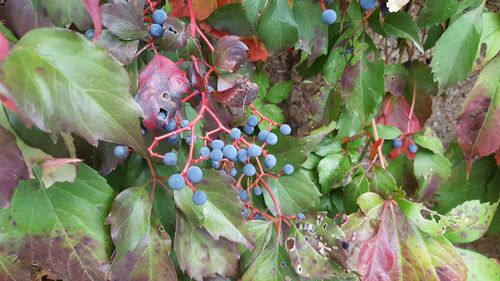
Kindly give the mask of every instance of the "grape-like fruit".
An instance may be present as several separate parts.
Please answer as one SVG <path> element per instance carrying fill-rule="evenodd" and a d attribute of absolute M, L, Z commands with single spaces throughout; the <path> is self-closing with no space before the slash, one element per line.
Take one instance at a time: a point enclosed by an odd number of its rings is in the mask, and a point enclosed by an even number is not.
<path fill-rule="evenodd" d="M 400 148 L 402 145 L 402 140 L 400 138 L 396 138 L 392 140 L 392 146 L 395 148 Z"/>
<path fill-rule="evenodd" d="M 242 148 L 242 149 L 239 150 L 237 154 L 237 160 L 241 162 L 245 162 L 247 161 L 249 156 L 248 157 L 248 153 L 247 149 Z"/>
<path fill-rule="evenodd" d="M 298 213 L 296 216 L 296 219 L 299 220 L 303 220 L 305 217 L 306 216 L 302 213 Z"/>
<path fill-rule="evenodd" d="M 280 126 L 280 131 L 282 135 L 286 135 L 285 136 L 290 134 L 291 132 L 291 128 L 288 124 L 284 124 Z"/>
<path fill-rule="evenodd" d="M 283 170 L 284 174 L 289 175 L 293 174 L 294 171 L 294 167 L 290 164 L 286 164 L 285 166 L 284 164 Z"/>
<path fill-rule="evenodd" d="M 189 167 L 186 173 L 186 175 L 188 179 L 190 182 L 195 184 L 200 182 L 201 181 L 203 177 L 203 173 L 201 169 L 199 167 L 195 166 L 190 166 L 192 167 Z"/>
<path fill-rule="evenodd" d="M 253 190 L 254 195 L 258 196 L 262 195 L 263 192 L 261 188 L 257 186 L 258 187 L 254 187 Z"/>
<path fill-rule="evenodd" d="M 167 132 L 171 132 L 175 130 L 177 125 L 175 119 L 173 118 L 171 119 L 167 122 L 166 123 L 164 126 L 164 128 Z"/>
<path fill-rule="evenodd" d="M 335 11 L 331 9 L 327 9 L 323 11 L 322 15 L 322 19 L 323 23 L 329 25 L 333 24 L 336 20 L 337 19 L 337 15 Z"/>
<path fill-rule="evenodd" d="M 169 177 L 168 182 L 169 187 L 173 190 L 181 190 L 185 185 L 185 181 L 184 177 L 179 174 L 173 174 L 173 175 Z"/>
<path fill-rule="evenodd" d="M 164 10 L 158 9 L 159 10 L 155 10 L 152 15 L 152 19 L 154 23 L 161 25 L 167 20 L 168 16 L 166 12 Z"/>
<path fill-rule="evenodd" d="M 210 156 L 210 152 L 211 152 L 209 148 L 207 147 L 202 147 L 201 149 L 200 147 L 199 153 L 200 157 L 205 158 Z"/>
<path fill-rule="evenodd" d="M 233 168 L 230 170 L 230 174 L 233 178 L 234 177 L 237 175 L 237 169 Z"/>
<path fill-rule="evenodd" d="M 254 115 L 250 115 L 252 116 L 249 116 L 246 123 L 248 126 L 255 127 L 258 123 L 258 118 Z"/>
<path fill-rule="evenodd" d="M 250 156 L 251 157 L 256 157 L 260 156 L 262 151 L 261 152 L 261 147 L 257 145 L 253 144 L 252 143 L 248 149 L 248 153 Z"/>
<path fill-rule="evenodd" d="M 95 31 L 94 29 L 90 29 L 86 31 L 84 35 L 85 37 L 89 39 L 93 39 L 93 38 L 95 35 Z"/>
<path fill-rule="evenodd" d="M 250 163 L 246 164 L 243 168 L 243 172 L 246 176 L 250 177 L 255 175 L 256 174 L 256 170 L 254 166 L 251 164 Z"/>
<path fill-rule="evenodd" d="M 230 134 L 230 138 L 233 140 L 238 140 L 241 136 L 241 131 L 237 128 L 233 128 L 232 130 L 231 128 Z"/>
<path fill-rule="evenodd" d="M 409 143 L 408 149 L 410 153 L 415 154 L 417 152 L 418 148 L 416 144 L 412 143 L 410 145 Z"/>
<path fill-rule="evenodd" d="M 219 149 L 214 149 L 210 154 L 210 159 L 217 161 L 221 161 L 223 157 L 223 152 Z"/>
<path fill-rule="evenodd" d="M 269 154 L 265 157 L 264 162 L 264 166 L 265 164 L 266 168 L 271 169 L 276 165 L 277 161 L 276 157 L 274 155 L 270 154 Z"/>
<path fill-rule="evenodd" d="M 162 36 L 164 31 L 161 25 L 157 24 L 152 24 L 150 27 L 149 32 L 152 37 L 156 38 Z"/>
<path fill-rule="evenodd" d="M 278 138 L 276 134 L 272 133 L 268 133 L 270 134 L 266 137 L 266 143 L 270 145 L 274 145 L 278 142 Z"/>
<path fill-rule="evenodd" d="M 216 139 L 211 142 L 211 145 L 212 149 L 217 149 L 221 150 L 223 149 L 225 145 L 223 141 L 222 140 Z"/>
<path fill-rule="evenodd" d="M 248 199 L 248 195 L 246 191 L 244 190 L 240 190 L 239 192 L 239 196 L 242 201 L 247 201 Z"/>
<path fill-rule="evenodd" d="M 207 200 L 207 196 L 205 192 L 203 191 L 196 191 L 193 193 L 192 200 L 195 205 L 201 205 L 205 204 Z"/>
<path fill-rule="evenodd" d="M 376 1 L 374 0 L 360 0 L 360 5 L 363 10 L 365 10 L 365 11 L 374 9 L 376 5 Z"/>
<path fill-rule="evenodd" d="M 113 150 L 113 153 L 115 157 L 121 160 L 125 159 L 128 155 L 129 154 L 128 147 L 126 146 L 121 145 L 117 145 Z"/>
<path fill-rule="evenodd" d="M 212 168 L 214 169 L 218 169 L 220 166 L 220 161 L 212 160 L 211 163 Z"/>
<path fill-rule="evenodd" d="M 254 127 L 247 125 L 245 125 L 243 129 L 243 132 L 248 135 L 251 135 L 254 131 Z"/>
<path fill-rule="evenodd" d="M 257 137 L 260 142 L 265 142 L 267 137 L 268 136 L 270 132 L 266 130 L 263 130 L 258 133 Z"/>
<path fill-rule="evenodd" d="M 232 145 L 226 145 L 222 150 L 224 157 L 231 160 L 236 159 L 238 153 L 236 147 Z"/>
<path fill-rule="evenodd" d="M 177 161 L 177 157 L 176 153 L 172 152 L 167 152 L 163 157 L 163 163 L 168 166 L 170 166 L 175 165 Z"/>
<path fill-rule="evenodd" d="M 184 128 L 188 126 L 189 124 L 189 120 L 181 120 L 180 125 L 181 128 Z"/>

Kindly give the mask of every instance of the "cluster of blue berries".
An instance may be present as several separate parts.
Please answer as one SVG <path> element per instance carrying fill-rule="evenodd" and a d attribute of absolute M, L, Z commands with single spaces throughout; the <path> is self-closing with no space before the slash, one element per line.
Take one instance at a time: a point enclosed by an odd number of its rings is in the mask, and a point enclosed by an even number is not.
<path fill-rule="evenodd" d="M 228 169 L 223 172 L 233 177 L 238 175 L 237 163 L 242 167 L 241 171 L 244 176 L 251 177 L 257 174 L 257 170 L 252 160 L 259 157 L 264 156 L 264 164 L 265 168 L 270 169 L 274 168 L 278 162 L 274 155 L 265 153 L 263 150 L 264 145 L 275 145 L 278 141 L 278 137 L 275 133 L 263 130 L 258 133 L 257 139 L 264 144 L 260 146 L 255 143 L 239 142 L 242 137 L 242 131 L 238 128 L 232 128 L 228 134 L 230 141 L 226 143 L 221 139 L 215 139 L 208 143 L 208 146 L 201 147 L 198 152 L 200 159 L 210 161 L 211 167 L 219 170 L 224 162 L 229 164 Z M 185 176 L 179 173 L 171 176 L 168 180 L 168 186 L 173 190 L 179 190 L 183 188 L 187 185 L 186 179 L 189 184 L 196 184 L 202 181 L 203 175 L 202 169 L 196 166 L 190 166 L 186 171 Z M 174 120 L 167 120 L 167 115 L 162 112 L 158 112 L 158 123 L 164 127 L 166 131 L 171 132 L 177 128 L 177 122 Z M 252 114 L 247 120 L 243 128 L 243 132 L 247 134 L 252 134 L 259 123 L 258 117 Z M 163 155 L 163 163 L 168 166 L 172 166 L 177 164 L 177 156 L 175 152 L 169 152 Z M 206 194 L 202 191 L 196 191 L 193 195 L 193 202 L 197 205 L 203 205 L 207 200 Z M 288 136 L 291 132 L 290 125 L 284 124 L 279 127 L 280 134 Z M 283 174 L 288 175 L 293 174 L 294 168 L 290 163 L 283 166 Z M 238 195 L 242 201 L 248 201 L 248 191 L 241 189 Z M 257 186 L 253 188 L 253 192 L 257 197 L 263 194 L 262 189 Z M 189 133 L 186 142 L 191 145 L 191 138 L 193 138 L 193 144 L 196 140 L 196 136 Z M 189 124 L 189 120 L 183 120 L 179 124 L 180 128 L 186 128 Z M 241 143 L 245 143 L 244 147 L 240 147 Z"/>
<path fill-rule="evenodd" d="M 158 9 L 153 12 L 152 17 L 153 25 L 152 23 L 149 29 L 149 31 L 150 35 L 155 38 L 160 37 L 162 36 L 164 32 L 163 27 L 164 22 L 167 20 L 168 16 L 166 12 L 164 10 Z"/>
<path fill-rule="evenodd" d="M 392 140 L 392 146 L 395 148 L 401 148 L 403 143 L 402 142 L 401 138 L 396 138 Z M 418 148 L 416 144 L 412 142 L 408 146 L 408 151 L 413 154 L 415 154 L 417 152 Z"/>
<path fill-rule="evenodd" d="M 337 14 L 334 10 L 330 9 L 325 9 L 322 13 L 321 19 L 324 24 L 329 25 L 334 24 L 337 19 Z M 376 5 L 376 0 L 360 0 L 359 3 L 361 8 L 365 11 L 367 11 L 375 9 Z M 329 4 L 333 1 L 327 1 L 326 0 L 327 4 Z"/>

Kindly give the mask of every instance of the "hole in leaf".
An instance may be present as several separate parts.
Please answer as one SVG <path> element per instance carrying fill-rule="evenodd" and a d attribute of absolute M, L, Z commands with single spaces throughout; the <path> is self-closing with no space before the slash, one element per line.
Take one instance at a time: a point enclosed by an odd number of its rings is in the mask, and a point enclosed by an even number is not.
<path fill-rule="evenodd" d="M 289 238 L 285 241 L 285 246 L 287 251 L 290 251 L 295 250 L 295 238 L 291 237 Z"/>

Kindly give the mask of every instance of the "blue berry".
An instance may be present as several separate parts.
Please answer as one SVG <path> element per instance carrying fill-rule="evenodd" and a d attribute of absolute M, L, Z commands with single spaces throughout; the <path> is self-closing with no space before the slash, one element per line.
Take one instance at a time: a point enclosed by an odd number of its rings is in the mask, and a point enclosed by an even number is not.
<path fill-rule="evenodd" d="M 222 140 L 216 139 L 211 142 L 211 145 L 212 149 L 217 149 L 221 150 L 223 149 L 225 145 L 223 141 Z"/>
<path fill-rule="evenodd" d="M 163 157 L 163 163 L 168 166 L 175 165 L 177 161 L 177 157 L 176 153 L 172 152 L 168 152 L 170 153 L 166 153 Z"/>
<path fill-rule="evenodd" d="M 276 165 L 277 161 L 276 157 L 274 155 L 270 154 L 269 154 L 265 157 L 264 162 L 264 166 L 265 164 L 266 168 L 271 169 Z"/>
<path fill-rule="evenodd" d="M 211 163 L 212 168 L 214 169 L 218 169 L 220 166 L 220 162 L 215 160 L 212 160 Z"/>
<path fill-rule="evenodd" d="M 85 37 L 89 39 L 93 39 L 93 38 L 95 35 L 95 31 L 94 29 L 90 29 L 86 31 L 84 35 Z"/>
<path fill-rule="evenodd" d="M 150 27 L 149 32 L 152 37 L 158 37 L 162 36 L 164 31 L 161 25 L 157 24 L 152 24 Z"/>
<path fill-rule="evenodd" d="M 168 182 L 169 187 L 173 190 L 179 190 L 185 187 L 185 181 L 184 177 L 179 174 L 173 174 L 173 175 L 169 177 Z"/>
<path fill-rule="evenodd" d="M 412 143 L 410 144 L 409 144 L 408 148 L 409 152 L 414 154 L 416 153 L 418 149 L 416 144 Z"/>
<path fill-rule="evenodd" d="M 284 124 L 280 126 L 280 131 L 282 135 L 289 135 L 291 132 L 291 128 L 288 124 Z"/>
<path fill-rule="evenodd" d="M 340 243 L 342 248 L 347 250 L 349 247 L 349 243 L 347 241 L 343 240 L 341 240 Z"/>
<path fill-rule="evenodd" d="M 384 2 L 385 3 L 381 3 L 380 8 L 380 10 L 383 16 L 387 16 L 385 15 L 389 14 L 389 10 L 386 3 Z"/>
<path fill-rule="evenodd" d="M 250 156 L 251 157 L 257 157 L 261 155 L 261 147 L 257 145 L 253 144 L 252 143 L 248 149 L 248 153 Z"/>
<path fill-rule="evenodd" d="M 272 133 L 268 133 L 270 134 L 266 137 L 266 143 L 270 145 L 274 145 L 278 142 L 278 138 L 276 134 Z"/>
<path fill-rule="evenodd" d="M 245 209 L 240 212 L 243 217 L 246 218 L 249 216 L 249 210 L 247 209 Z"/>
<path fill-rule="evenodd" d="M 240 190 L 239 192 L 239 196 L 242 201 L 247 201 L 248 199 L 248 195 L 246 191 L 244 190 Z"/>
<path fill-rule="evenodd" d="M 248 117 L 246 124 L 251 127 L 255 127 L 258 123 L 258 118 L 254 115 L 252 115 Z"/>
<path fill-rule="evenodd" d="M 205 204 L 207 200 L 207 196 L 205 192 L 203 191 L 196 191 L 193 193 L 192 200 L 195 205 L 201 205 Z"/>
<path fill-rule="evenodd" d="M 241 162 L 246 162 L 248 159 L 248 151 L 245 149 L 240 149 L 238 152 L 237 156 L 237 160 Z"/>
<path fill-rule="evenodd" d="M 243 132 L 248 135 L 252 134 L 254 131 L 254 127 L 247 125 L 245 125 L 243 129 Z"/>
<path fill-rule="evenodd" d="M 175 130 L 177 125 L 175 119 L 173 118 L 169 120 L 164 126 L 164 128 L 167 132 L 171 132 Z"/>
<path fill-rule="evenodd" d="M 217 161 L 221 161 L 223 157 L 223 152 L 219 149 L 214 149 L 210 154 L 210 159 Z"/>
<path fill-rule="evenodd" d="M 201 181 L 203 177 L 203 173 L 201 169 L 199 167 L 195 166 L 190 166 L 192 167 L 189 167 L 186 173 L 186 175 L 188 179 L 190 182 L 195 184 L 200 182 Z"/>
<path fill-rule="evenodd" d="M 226 145 L 222 150 L 224 157 L 231 160 L 236 159 L 238 153 L 236 147 L 232 145 Z"/>
<path fill-rule="evenodd" d="M 253 220 L 261 220 L 262 219 L 262 215 L 258 213 L 257 213 L 253 215 Z"/>
<path fill-rule="evenodd" d="M 263 192 L 261 188 L 257 186 L 258 187 L 254 187 L 253 190 L 254 195 L 258 196 L 262 195 Z"/>
<path fill-rule="evenodd" d="M 327 9 L 323 11 L 322 15 L 322 19 L 323 23 L 329 25 L 333 24 L 336 20 L 337 19 L 337 15 L 335 11 L 331 9 Z"/>
<path fill-rule="evenodd" d="M 201 149 L 200 147 L 199 153 L 200 157 L 205 158 L 209 156 L 210 156 L 210 149 L 207 147 L 202 147 Z"/>
<path fill-rule="evenodd" d="M 233 140 L 238 140 L 241 136 L 241 131 L 237 128 L 233 128 L 232 130 L 231 128 L 230 134 L 230 138 Z"/>
<path fill-rule="evenodd" d="M 129 154 L 128 147 L 122 145 L 118 145 L 113 149 L 113 153 L 115 157 L 121 160 L 125 159 L 128 155 Z"/>
<path fill-rule="evenodd" d="M 166 12 L 160 9 L 156 10 L 155 10 L 152 15 L 152 19 L 154 23 L 161 25 L 167 20 L 168 16 Z"/>
<path fill-rule="evenodd" d="M 374 9 L 376 5 L 376 1 L 374 0 L 360 0 L 360 5 L 363 10 L 365 10 L 365 11 Z"/>
<path fill-rule="evenodd" d="M 283 171 L 286 175 L 290 175 L 293 174 L 294 171 L 294 167 L 290 164 L 286 164 L 285 166 L 284 164 Z"/>
<path fill-rule="evenodd" d="M 180 127 L 183 128 L 187 127 L 189 124 L 189 120 L 182 120 L 180 123 Z"/>
<path fill-rule="evenodd" d="M 170 144 L 174 144 L 178 142 L 179 141 L 179 137 L 178 135 L 175 135 L 171 136 L 167 138 L 167 142 Z"/>
<path fill-rule="evenodd" d="M 296 216 L 296 219 L 299 220 L 303 220 L 305 217 L 306 216 L 302 213 L 298 213 Z"/>
<path fill-rule="evenodd" d="M 255 175 L 256 174 L 256 170 L 254 166 L 251 164 L 250 163 L 246 164 L 243 168 L 243 172 L 246 176 L 250 177 Z"/>
<path fill-rule="evenodd" d="M 237 170 L 234 168 L 233 167 L 230 171 L 230 175 L 233 177 L 235 177 L 237 174 Z"/>
<path fill-rule="evenodd" d="M 402 145 L 402 140 L 400 138 L 396 138 L 392 140 L 392 146 L 395 148 L 400 148 Z"/>
<path fill-rule="evenodd" d="M 161 111 L 159 111 L 157 115 L 157 119 L 162 122 L 164 122 L 167 118 L 167 114 L 165 112 Z"/>
<path fill-rule="evenodd" d="M 270 132 L 266 130 L 263 130 L 258 133 L 257 137 L 260 142 L 265 142 L 267 137 L 268 136 Z"/>

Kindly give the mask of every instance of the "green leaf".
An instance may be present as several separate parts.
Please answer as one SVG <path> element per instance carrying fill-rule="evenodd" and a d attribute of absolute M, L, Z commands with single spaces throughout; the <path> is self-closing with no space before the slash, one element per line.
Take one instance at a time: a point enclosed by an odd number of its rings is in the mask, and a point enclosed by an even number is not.
<path fill-rule="evenodd" d="M 69 27 L 73 23 L 77 26 L 79 30 L 85 30 L 91 27 L 92 21 L 89 15 L 85 9 L 83 5 L 81 0 L 38 0 L 33 2 L 35 6 L 41 5 L 39 7 L 44 9 L 48 15 L 50 19 L 56 26 L 63 27 Z M 36 5 L 35 2 L 40 3 Z"/>
<path fill-rule="evenodd" d="M 433 54 L 433 58 L 431 63 L 432 71 L 434 75 L 434 80 L 438 82 L 440 87 L 451 85 L 466 78 L 471 70 L 479 45 L 482 29 L 481 15 L 482 7 L 468 12 L 457 19 L 451 25 L 443 34 L 436 44 Z"/>
<path fill-rule="evenodd" d="M 299 169 L 289 176 L 283 176 L 277 179 L 268 176 L 264 178 L 265 182 L 268 186 L 280 208 L 282 215 L 289 216 L 294 215 L 300 212 L 305 212 L 309 210 L 313 210 L 320 206 L 320 197 L 321 195 L 307 175 L 303 171 Z M 276 217 L 277 211 L 270 195 L 266 188 L 264 190 L 264 196 L 267 207 Z"/>
<path fill-rule="evenodd" d="M 117 3 L 109 3 L 105 4 L 100 7 L 103 25 L 108 28 L 108 30 L 122 39 L 127 40 L 143 39 L 148 34 L 146 25 L 144 25 L 142 11 L 137 9 L 133 4 L 125 2 L 119 2 Z"/>
<path fill-rule="evenodd" d="M 144 144 L 140 131 L 139 117 L 141 116 L 141 110 L 130 94 L 130 85 L 128 73 L 103 50 L 81 35 L 67 30 L 59 29 L 35 29 L 26 34 L 10 52 L 4 63 L 5 82 L 11 93 L 6 96 L 13 100 L 19 109 L 41 129 L 51 132 L 54 137 L 60 132 L 75 132 L 95 146 L 100 139 L 131 146 L 142 156 L 146 155 Z"/>
<path fill-rule="evenodd" d="M 268 0 L 243 0 L 242 4 L 242 8 L 244 9 L 248 21 L 254 29 L 256 27 L 262 11 L 266 6 L 268 2 Z"/>
<path fill-rule="evenodd" d="M 16 281 L 20 281 L 31 280 L 31 269 L 29 263 L 23 263 L 17 260 L 17 256 L 14 255 L 10 256 L 5 256 L 0 253 L 0 279 L 3 280 Z"/>
<path fill-rule="evenodd" d="M 285 164 L 291 164 L 296 167 L 303 163 L 307 159 L 307 155 L 318 145 L 325 135 L 323 132 L 318 134 L 298 139 L 290 136 L 280 136 L 277 144 L 273 146 L 267 146 L 266 148 L 268 153 L 273 155 L 278 159 L 276 166 L 269 171 L 276 172 L 280 172 Z"/>
<path fill-rule="evenodd" d="M 370 183 L 370 189 L 378 194 L 389 196 L 391 193 L 396 192 L 398 188 L 397 186 L 394 178 L 390 172 L 384 169 L 377 167 L 374 170 L 373 177 Z"/>
<path fill-rule="evenodd" d="M 404 12 L 398 12 L 394 13 L 389 13 L 385 18 L 383 25 L 385 32 L 390 36 L 394 37 L 407 39 L 413 41 L 416 46 L 423 54 L 424 50 L 419 37 L 419 28 L 410 15 Z"/>
<path fill-rule="evenodd" d="M 252 220 L 247 222 L 248 229 L 255 242 L 255 248 L 253 251 L 247 250 L 244 252 L 240 263 L 246 270 L 253 262 L 267 247 L 271 239 L 274 229 L 274 223 L 270 220 L 265 221 L 259 220 Z"/>
<path fill-rule="evenodd" d="M 416 197 L 420 200 L 426 199 L 431 197 L 439 186 L 440 183 L 445 181 L 451 176 L 451 164 L 448 159 L 443 156 L 423 151 L 418 151 L 414 160 L 414 174 L 418 181 L 419 185 L 417 190 Z"/>
<path fill-rule="evenodd" d="M 328 26 L 323 23 L 321 19 L 322 10 L 321 7 L 316 0 L 301 0 L 295 2 L 293 6 L 293 15 L 297 23 L 301 23 L 297 26 L 298 32 L 298 40 L 295 45 L 295 49 L 300 49 L 309 55 L 309 62 L 311 62 L 319 56 L 327 53 L 328 43 Z"/>
<path fill-rule="evenodd" d="M 427 36 L 423 46 L 424 48 L 424 50 L 428 50 L 435 46 L 436 43 L 439 39 L 443 33 L 443 27 L 440 25 L 436 25 L 429 27 L 427 32 Z"/>
<path fill-rule="evenodd" d="M 263 99 L 264 99 L 265 96 L 267 92 L 267 88 L 269 87 L 269 80 L 267 74 L 261 71 L 256 71 L 258 72 L 255 72 L 252 78 L 252 81 L 258 85 L 258 98 Z"/>
<path fill-rule="evenodd" d="M 483 31 L 481 35 L 480 43 L 481 45 L 486 44 L 486 52 L 483 59 L 484 62 L 488 62 L 494 58 L 500 51 L 500 13 L 482 13 L 482 19 Z M 478 58 L 480 55 L 480 50 L 478 50 Z"/>
<path fill-rule="evenodd" d="M 364 40 L 369 40 L 366 35 L 362 35 L 359 46 L 354 51 L 356 55 L 350 65 L 346 67 L 342 76 L 340 86 L 341 93 L 347 97 L 346 104 L 348 110 L 358 116 L 363 125 L 368 124 L 371 119 L 377 110 L 382 98 L 384 91 L 384 65 L 378 56 L 377 50 L 372 47 L 368 48 L 369 44 Z"/>
<path fill-rule="evenodd" d="M 305 221 L 304 224 L 300 224 L 301 232 L 292 224 L 289 236 L 285 242 L 286 248 L 293 266 L 298 275 L 305 278 L 311 278 L 326 279 L 342 277 L 348 277 L 347 271 L 343 267 L 328 257 L 334 252 L 344 252 L 344 258 L 341 262 L 345 263 L 347 259 L 347 253 L 335 239 L 329 239 L 328 242 L 324 241 L 324 237 L 318 234 L 313 230 L 316 224 L 312 225 Z M 319 228 L 324 224 L 321 221 Z M 306 230 L 303 227 L 308 226 Z M 333 240 L 333 243 L 328 243 Z"/>
<path fill-rule="evenodd" d="M 143 280 L 160 280 L 171 281 L 178 280 L 175 268 L 169 255 L 171 248 L 171 241 L 167 234 L 163 231 L 159 221 L 153 216 L 150 230 L 142 240 L 140 240 L 135 250 L 128 253 L 122 261 L 115 264 L 115 269 L 111 272 L 113 280 L 122 280 L 126 281 Z"/>
<path fill-rule="evenodd" d="M 2 240 L 0 251 L 8 255 L 15 255 L 22 264 L 34 264 L 54 274 L 59 278 L 70 280 L 74 276 L 80 276 L 81 280 L 104 280 L 112 251 L 112 244 L 109 234 L 109 228 L 103 224 L 114 196 L 114 191 L 96 171 L 83 164 L 78 164 L 77 169 L 77 177 L 73 183 L 63 182 L 56 183 L 49 188 L 45 188 L 39 179 L 21 182 L 15 192 L 9 209 L 0 210 L 0 236 Z"/>
<path fill-rule="evenodd" d="M 319 177 L 319 182 L 321 186 L 321 193 L 324 195 L 329 193 L 332 189 L 340 187 L 344 181 L 349 175 L 348 172 L 351 168 L 351 162 L 348 156 L 347 156 L 342 153 L 335 153 L 327 156 L 320 161 L 317 168 Z"/>
<path fill-rule="evenodd" d="M 385 140 L 391 140 L 397 137 L 401 136 L 402 132 L 397 128 L 392 126 L 388 126 L 381 124 L 376 124 L 377 131 L 378 133 L 378 137 Z M 373 130 L 370 126 L 369 128 L 365 129 L 373 136 Z"/>
<path fill-rule="evenodd" d="M 422 27 L 434 25 L 439 24 L 447 20 L 447 19 L 471 5 L 475 0 L 428 0 L 424 2 L 424 5 L 419 14 L 417 20 L 418 24 Z"/>
<path fill-rule="evenodd" d="M 118 194 L 114 200 L 110 213 L 105 222 L 111 225 L 111 236 L 116 247 L 113 263 L 121 261 L 127 253 L 134 250 L 139 242 L 151 230 L 149 225 L 151 210 L 151 201 L 146 186 L 132 187 L 125 190 Z"/>
<path fill-rule="evenodd" d="M 242 4 L 238 3 L 232 3 L 223 6 L 215 10 L 205 21 L 218 31 L 225 32 L 233 35 L 244 36 L 251 36 L 253 33 L 252 28 L 247 18 L 243 9 Z"/>
<path fill-rule="evenodd" d="M 205 192 L 207 196 L 207 202 L 201 206 L 195 205 L 192 200 L 192 196 L 193 192 L 189 188 L 185 188 L 179 191 L 174 192 L 174 198 L 177 206 L 189 219 L 201 226 L 205 227 L 209 234 L 215 239 L 219 239 L 220 235 L 232 241 L 240 243 L 249 249 L 253 249 L 254 245 L 245 223 L 245 219 L 241 216 L 242 204 L 235 189 L 231 186 L 235 180 L 230 177 L 221 175 L 219 171 L 211 170 L 203 170 L 204 176 L 202 182 L 196 185 L 196 189 Z"/>
<path fill-rule="evenodd" d="M 364 172 L 362 174 L 354 177 L 351 182 L 343 189 L 344 193 L 343 199 L 345 208 L 348 213 L 353 213 L 358 209 L 357 200 L 361 195 L 369 191 L 369 185 L 368 180 Z"/>
<path fill-rule="evenodd" d="M 488 228 L 491 223 L 498 206 L 498 202 L 493 204 L 485 203 L 481 204 L 479 200 L 474 200 L 470 201 L 467 201 L 456 207 L 446 214 L 457 222 L 451 225 L 445 234 L 445 237 L 453 243 L 467 243 L 475 241 L 484 235 L 488 229 Z"/>
<path fill-rule="evenodd" d="M 488 258 L 482 255 L 472 251 L 463 249 L 455 248 L 458 252 L 467 266 L 467 281 L 474 281 L 478 280 L 487 281 L 493 281 L 497 280 L 500 275 L 500 266 L 497 261 Z"/>
<path fill-rule="evenodd" d="M 4 24 L 5 23 L 0 23 L 0 33 L 8 40 L 13 43 L 17 43 L 18 39 L 16 37 Z"/>
<path fill-rule="evenodd" d="M 495 191 L 496 196 L 491 199 L 487 197 L 488 185 L 492 187 L 498 187 L 500 181 L 494 177 L 498 169 L 494 158 L 485 158 L 477 160 L 470 170 L 468 178 L 466 178 L 466 162 L 462 153 L 459 147 L 456 143 L 452 143 L 448 148 L 445 154 L 446 158 L 450 160 L 452 164 L 452 169 L 450 178 L 442 184 L 436 192 L 434 198 L 435 204 L 434 208 L 443 215 L 457 206 L 469 200 L 481 200 L 481 202 L 495 201 L 498 200 L 498 191 Z M 494 219 L 498 219 L 499 212 L 497 212 Z M 494 224 L 489 228 L 495 228 Z"/>
<path fill-rule="evenodd" d="M 241 279 L 243 281 L 258 281 L 262 280 L 271 281 L 281 281 L 283 280 L 296 281 L 300 280 L 291 266 L 289 259 L 283 246 L 282 246 L 277 243 L 274 243 L 261 253 L 243 275 Z"/>
<path fill-rule="evenodd" d="M 284 121 L 284 117 L 283 110 L 278 106 L 274 104 L 267 104 L 263 103 L 263 101 L 259 99 L 256 99 L 253 103 L 253 104 L 258 111 L 265 116 L 274 121 L 279 123 L 283 123 Z M 267 130 L 270 124 L 266 121 L 261 122 L 258 127 L 262 130 Z M 248 108 L 248 115 L 251 112 Z"/>
<path fill-rule="evenodd" d="M 272 53 L 276 53 L 284 48 L 293 46 L 298 38 L 298 25 L 293 17 L 292 12 L 287 0 L 272 0 L 261 16 L 257 29 L 259 36 L 263 41 L 267 49 Z"/>
<path fill-rule="evenodd" d="M 273 86 L 270 90 L 265 97 L 265 100 L 270 103 L 277 104 L 278 104 L 284 101 L 283 100 L 287 99 L 291 91 L 293 86 L 293 82 L 291 81 L 281 81 Z"/>
<path fill-rule="evenodd" d="M 239 255 L 236 249 L 236 244 L 223 238 L 214 240 L 208 232 L 204 229 L 199 227 L 179 213 L 177 216 L 176 233 L 174 243 L 174 247 L 181 270 L 185 272 L 192 278 L 198 281 L 202 281 L 204 277 L 212 277 L 218 274 L 222 276 L 236 276 L 237 272 Z"/>
<path fill-rule="evenodd" d="M 426 208 L 422 203 L 417 203 L 404 199 L 396 200 L 401 211 L 404 215 L 410 222 L 414 224 L 422 231 L 432 236 L 442 236 L 444 229 L 447 225 L 441 221 L 436 221 L 433 215 L 436 214 Z M 431 214 L 427 217 L 424 217 L 424 214 Z"/>
<path fill-rule="evenodd" d="M 430 127 L 426 127 L 424 132 L 419 132 L 413 135 L 413 141 L 418 145 L 425 148 L 430 150 L 435 153 L 439 155 L 443 155 L 444 153 L 444 148 L 442 143 L 440 139 L 436 136 L 435 135 L 433 131 Z"/>

